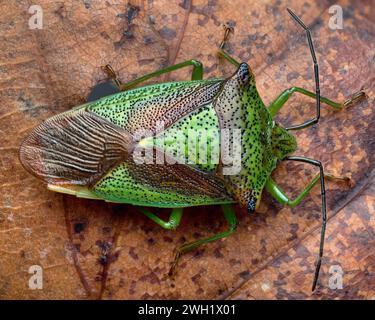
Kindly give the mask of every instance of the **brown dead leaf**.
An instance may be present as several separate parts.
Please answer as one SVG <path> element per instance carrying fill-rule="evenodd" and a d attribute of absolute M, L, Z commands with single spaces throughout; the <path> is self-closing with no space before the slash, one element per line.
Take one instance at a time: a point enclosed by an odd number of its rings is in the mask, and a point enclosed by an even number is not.
<path fill-rule="evenodd" d="M 327 170 L 339 175 L 349 175 L 356 184 L 351 188 L 329 182 L 327 191 L 329 214 L 327 240 L 318 292 L 310 292 L 320 229 L 320 197 L 318 188 L 296 209 L 283 208 L 265 193 L 259 212 L 250 217 L 238 209 L 239 225 L 237 232 L 227 239 L 210 244 L 183 257 L 175 280 L 163 280 L 172 260 L 174 248 L 186 241 L 213 234 L 226 228 L 219 207 L 205 207 L 186 210 L 181 227 L 174 231 L 163 230 L 131 207 L 79 199 L 49 192 L 42 183 L 31 176 L 21 166 L 17 157 L 19 145 L 28 132 L 44 119 L 81 103 L 94 85 L 105 78 L 99 66 L 110 63 L 124 81 L 174 63 L 193 58 L 200 60 L 205 66 L 206 77 L 229 75 L 234 69 L 215 55 L 222 36 L 222 24 L 228 22 L 236 28 L 227 50 L 237 58 L 250 64 L 257 79 L 258 88 L 265 103 L 269 103 L 283 90 L 294 85 L 314 89 L 312 65 L 304 33 L 289 17 L 282 1 L 217 0 L 155 1 L 61 1 L 39 0 L 44 19 L 43 30 L 30 30 L 28 26 L 30 1 L 19 1 L 10 7 L 4 2 L 0 4 L 0 93 L 1 164 L 0 255 L 0 298 L 83 299 L 156 299 L 185 298 L 272 299 L 301 298 L 316 299 L 339 298 L 366 299 L 375 298 L 374 150 L 375 44 L 373 10 L 369 1 L 338 1 L 344 10 L 344 30 L 329 30 L 329 1 L 288 1 L 288 6 L 294 9 L 312 29 L 320 66 L 322 95 L 339 101 L 364 86 L 370 99 L 342 112 L 334 112 L 323 106 L 321 122 L 315 127 L 298 132 L 299 154 L 322 160 Z M 302 189 L 314 173 L 310 167 L 284 162 L 275 172 L 274 177 L 292 194 Z M 299 123 L 313 114 L 314 101 L 296 94 L 282 111 L 278 119 L 283 124 Z M 329 268 L 334 265 L 340 265 L 344 272 L 344 290 L 328 289 Z M 29 290 L 29 270 L 32 265 L 43 266 L 44 285 L 42 290 Z M 189 77 L 186 70 L 168 76 L 171 80 Z M 167 216 L 167 211 L 160 210 L 162 216 Z"/>

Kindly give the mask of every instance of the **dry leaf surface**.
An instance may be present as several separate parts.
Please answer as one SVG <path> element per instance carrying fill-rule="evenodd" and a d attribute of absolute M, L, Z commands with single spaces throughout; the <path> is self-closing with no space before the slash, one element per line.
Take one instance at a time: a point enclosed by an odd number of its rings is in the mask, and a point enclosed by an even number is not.
<path fill-rule="evenodd" d="M 40 0 L 38 4 L 43 8 L 43 30 L 31 30 L 28 26 L 30 1 L 18 1 L 10 7 L 6 1 L 0 2 L 0 133 L 1 137 L 0 178 L 0 298 L 83 299 L 213 299 L 217 298 L 238 299 L 323 299 L 332 298 L 375 299 L 375 173 L 374 168 L 375 138 L 375 33 L 374 10 L 370 1 L 338 1 L 344 10 L 344 29 L 335 31 L 328 28 L 330 1 L 251 1 L 247 0 L 121 1 L 60 1 Z M 225 223 L 219 207 L 204 207 L 186 210 L 181 226 L 175 231 L 165 231 L 129 206 L 108 204 L 100 201 L 84 200 L 49 192 L 43 183 L 28 174 L 18 162 L 18 149 L 23 137 L 44 119 L 82 103 L 92 87 L 106 78 L 99 66 L 110 63 L 124 82 L 171 64 L 194 58 L 201 61 L 205 67 L 205 77 L 224 76 L 233 73 L 233 68 L 215 54 L 223 34 L 222 23 L 229 23 L 236 29 L 228 44 L 228 51 L 240 60 L 248 62 L 256 76 L 259 92 L 268 105 L 281 91 L 292 86 L 314 89 L 312 64 L 304 33 L 288 16 L 285 6 L 293 8 L 312 29 L 320 66 L 322 95 L 341 101 L 364 86 L 369 97 L 364 101 L 341 112 L 335 112 L 324 106 L 320 123 L 312 128 L 296 132 L 299 148 L 296 154 L 321 160 L 327 170 L 337 175 L 349 175 L 355 183 L 351 186 L 328 182 L 327 189 L 329 216 L 325 254 L 318 290 L 312 294 L 310 290 L 318 246 L 321 221 L 319 188 L 315 188 L 302 204 L 292 210 L 277 204 L 265 191 L 259 212 L 250 216 L 238 209 L 239 227 L 234 235 L 201 248 L 183 257 L 175 279 L 165 279 L 175 248 L 186 241 L 210 235 L 225 229 Z M 274 173 L 275 179 L 292 195 L 303 188 L 315 173 L 314 168 L 294 163 L 282 163 Z M 314 101 L 306 97 L 295 95 L 281 112 L 278 121 L 285 125 L 299 123 L 313 115 Z M 336 264 L 344 270 L 344 288 L 339 290 L 328 289 L 329 269 Z M 42 290 L 29 290 L 30 265 L 39 265 L 43 267 L 44 285 Z M 189 75 L 186 69 L 158 80 L 188 79 Z M 158 210 L 163 217 L 167 217 L 168 211 Z"/>

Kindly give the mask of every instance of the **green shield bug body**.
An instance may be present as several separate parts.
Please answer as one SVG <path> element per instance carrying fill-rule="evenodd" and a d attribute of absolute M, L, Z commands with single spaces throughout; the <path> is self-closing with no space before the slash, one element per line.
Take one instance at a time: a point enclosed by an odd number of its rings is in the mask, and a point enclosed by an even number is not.
<path fill-rule="evenodd" d="M 94 92 L 89 100 L 97 99 L 48 119 L 35 129 L 23 142 L 20 149 L 20 159 L 25 169 L 47 182 L 49 189 L 82 197 L 136 205 L 148 217 L 164 228 L 173 229 L 179 225 L 184 207 L 206 205 L 221 205 L 228 224 L 228 230 L 211 237 L 188 243 L 179 248 L 171 269 L 173 273 L 180 255 L 201 245 L 230 235 L 237 228 L 236 215 L 230 204 L 237 203 L 251 213 L 257 208 L 264 188 L 279 202 L 292 207 L 298 205 L 316 183 L 320 182 L 322 199 L 322 219 L 321 244 L 313 284 L 314 291 L 317 281 L 321 262 L 326 222 L 326 210 L 324 180 L 325 175 L 320 161 L 290 155 L 297 149 L 296 140 L 289 131 L 300 129 L 319 122 L 321 102 L 339 110 L 365 96 L 362 90 L 343 103 L 338 103 L 320 96 L 318 66 L 309 30 L 295 14 L 288 10 L 294 19 L 305 29 L 314 64 L 316 91 L 312 92 L 296 87 L 285 90 L 270 106 L 266 107 L 259 96 L 251 69 L 246 63 L 239 63 L 223 50 L 230 29 L 226 29 L 219 53 L 238 68 L 233 75 L 225 79 L 202 80 L 203 68 L 199 62 L 191 60 L 169 67 L 124 84 L 115 78 L 111 68 L 107 68 L 121 92 L 99 98 Z M 319 167 L 319 173 L 295 199 L 289 199 L 271 178 L 271 174 L 280 160 L 301 161 Z M 316 99 L 317 111 L 316 117 L 300 125 L 283 128 L 272 119 L 295 91 Z M 138 84 L 151 78 L 187 66 L 193 66 L 192 80 L 157 84 L 131 89 Z M 169 221 L 165 221 L 141 206 L 173 208 Z M 112 86 L 106 93 L 113 93 Z"/>

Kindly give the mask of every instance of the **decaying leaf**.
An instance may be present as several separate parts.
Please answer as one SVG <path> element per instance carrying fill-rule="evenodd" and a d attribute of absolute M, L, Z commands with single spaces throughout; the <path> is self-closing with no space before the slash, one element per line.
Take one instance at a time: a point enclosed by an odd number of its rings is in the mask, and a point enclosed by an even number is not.
<path fill-rule="evenodd" d="M 0 298 L 117 299 L 143 299 L 196 298 L 201 299 L 350 298 L 369 299 L 375 297 L 375 225 L 374 144 L 375 50 L 374 15 L 369 1 L 338 1 L 344 10 L 343 29 L 333 30 L 329 28 L 329 1 L 288 1 L 287 5 L 295 10 L 312 29 L 320 66 L 322 95 L 341 101 L 364 85 L 369 99 L 339 113 L 324 107 L 319 125 L 296 133 L 299 145 L 298 154 L 321 160 L 328 172 L 352 177 L 353 186 L 329 182 L 327 191 L 329 214 L 326 248 L 318 290 L 310 293 L 321 223 L 319 187 L 303 203 L 294 209 L 283 208 L 264 193 L 260 211 L 250 217 L 238 209 L 239 225 L 236 233 L 227 239 L 210 244 L 182 257 L 176 279 L 165 279 L 175 247 L 187 241 L 213 234 L 226 228 L 219 207 L 189 208 L 176 232 L 163 230 L 130 206 L 109 204 L 101 201 L 84 200 L 48 191 L 43 184 L 25 171 L 18 160 L 18 148 L 27 133 L 44 119 L 82 103 L 92 87 L 106 78 L 99 66 L 110 64 L 124 81 L 178 62 L 193 58 L 201 61 L 205 67 L 206 77 L 225 76 L 233 71 L 232 67 L 217 57 L 216 50 L 222 39 L 223 23 L 228 23 L 236 29 L 229 40 L 228 51 L 240 60 L 248 62 L 256 77 L 259 91 L 267 105 L 283 90 L 292 86 L 314 89 L 312 64 L 304 33 L 289 17 L 282 1 L 217 0 L 151 1 L 61 1 L 39 0 L 43 13 L 43 29 L 29 29 L 29 1 L 18 1 L 11 7 L 5 2 L 0 3 L 0 130 L 1 134 L 0 221 Z M 297 194 L 315 173 L 310 167 L 283 162 L 273 176 L 291 194 Z M 277 120 L 284 125 L 299 123 L 313 114 L 314 101 L 302 96 L 295 95 L 281 113 Z M 30 290 L 28 270 L 34 264 L 43 268 L 43 290 Z M 340 266 L 344 273 L 342 291 L 328 287 L 331 266 Z M 165 76 L 158 80 L 188 79 L 188 70 Z M 167 217 L 167 210 L 159 210 L 161 216 Z"/>

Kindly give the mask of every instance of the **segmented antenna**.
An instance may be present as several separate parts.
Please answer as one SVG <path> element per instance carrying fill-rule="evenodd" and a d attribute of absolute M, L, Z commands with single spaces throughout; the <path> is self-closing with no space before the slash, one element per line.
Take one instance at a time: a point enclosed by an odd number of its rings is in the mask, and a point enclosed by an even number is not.
<path fill-rule="evenodd" d="M 319 167 L 320 171 L 321 196 L 322 198 L 322 222 L 320 244 L 319 254 L 317 259 L 316 266 L 312 288 L 312 292 L 315 290 L 320 270 L 322 257 L 323 257 L 325 235 L 327 219 L 326 208 L 325 183 L 324 185 L 324 172 L 323 167 L 320 161 L 310 159 L 302 157 L 287 157 L 286 160 L 299 161 L 311 164 Z M 299 125 L 297 125 L 286 128 L 288 130 L 295 130 L 304 128 L 314 124 L 318 122 L 320 118 L 320 93 L 319 74 L 319 70 L 315 52 L 310 30 L 296 14 L 288 8 L 287 9 L 288 12 L 297 23 L 305 30 L 314 66 L 314 74 L 316 89 L 315 88 L 316 96 L 316 114 L 315 118 L 309 120 Z"/>
<path fill-rule="evenodd" d="M 287 9 L 288 12 L 297 23 L 305 30 L 310 50 L 314 66 L 314 71 L 316 99 L 316 114 L 315 118 L 309 120 L 299 125 L 290 126 L 285 129 L 289 130 L 296 130 L 300 129 L 305 128 L 318 122 L 320 118 L 320 90 L 319 73 L 319 69 L 317 61 L 313 43 L 310 30 L 296 14 L 288 8 Z"/>

